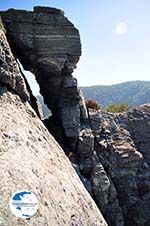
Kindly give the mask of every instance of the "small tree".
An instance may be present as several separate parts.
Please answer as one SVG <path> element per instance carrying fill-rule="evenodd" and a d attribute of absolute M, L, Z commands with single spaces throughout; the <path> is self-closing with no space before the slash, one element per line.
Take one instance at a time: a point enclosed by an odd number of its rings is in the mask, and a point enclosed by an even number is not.
<path fill-rule="evenodd" d="M 86 100 L 86 106 L 87 108 L 96 109 L 96 110 L 100 109 L 100 106 L 97 101 L 89 99 L 90 100 Z"/>

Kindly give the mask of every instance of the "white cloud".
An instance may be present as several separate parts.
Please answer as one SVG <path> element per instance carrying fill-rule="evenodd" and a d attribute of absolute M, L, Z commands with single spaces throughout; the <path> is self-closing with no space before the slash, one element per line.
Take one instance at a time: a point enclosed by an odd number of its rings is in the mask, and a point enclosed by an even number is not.
<path fill-rule="evenodd" d="M 128 29 L 127 23 L 125 22 L 121 22 L 117 24 L 115 28 L 115 34 L 118 35 L 123 35 L 127 33 Z"/>

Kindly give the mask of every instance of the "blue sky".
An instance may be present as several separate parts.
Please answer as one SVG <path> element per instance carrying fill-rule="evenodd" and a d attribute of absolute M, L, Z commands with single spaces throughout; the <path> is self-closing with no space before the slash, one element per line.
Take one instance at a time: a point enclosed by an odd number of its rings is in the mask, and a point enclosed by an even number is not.
<path fill-rule="evenodd" d="M 47 0 L 43 1 L 33 0 L 1 0 L 0 5 L 1 11 L 10 8 L 16 8 L 32 10 L 34 5 L 44 5 L 63 9 L 65 11 L 65 15 L 73 22 L 80 32 L 82 44 L 82 56 L 78 64 L 74 74 L 78 79 L 79 85 L 112 84 L 133 80 L 150 80 L 150 0 L 81 0 L 77 1 L 71 0 Z"/>

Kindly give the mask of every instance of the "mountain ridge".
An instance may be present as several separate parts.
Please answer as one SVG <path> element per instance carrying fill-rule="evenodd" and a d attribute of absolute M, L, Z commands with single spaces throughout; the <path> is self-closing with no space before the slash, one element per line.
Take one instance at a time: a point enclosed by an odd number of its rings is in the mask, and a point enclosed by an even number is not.
<path fill-rule="evenodd" d="M 93 99 L 99 102 L 101 105 L 106 106 L 109 104 L 113 103 L 118 104 L 122 102 L 124 102 L 128 104 L 129 105 L 133 105 L 135 106 L 143 104 L 148 103 L 150 102 L 150 81 L 143 81 L 138 80 L 134 81 L 129 81 L 121 83 L 110 85 L 98 85 L 81 87 L 81 89 L 86 99 Z"/>

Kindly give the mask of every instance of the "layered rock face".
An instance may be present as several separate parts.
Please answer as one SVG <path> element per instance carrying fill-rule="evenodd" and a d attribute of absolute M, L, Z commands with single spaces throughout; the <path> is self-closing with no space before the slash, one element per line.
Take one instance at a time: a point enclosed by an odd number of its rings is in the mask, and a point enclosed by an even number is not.
<path fill-rule="evenodd" d="M 82 184 L 63 151 L 50 134 L 29 104 L 30 96 L 27 90 L 24 79 L 19 71 L 17 64 L 12 54 L 8 44 L 1 23 L 0 25 L 0 109 L 0 193 L 0 225 L 7 226 L 13 225 L 17 226 L 21 225 L 56 226 L 72 226 L 78 225 L 87 226 L 105 226 L 107 225 L 100 212 L 90 196 Z M 35 216 L 27 220 L 19 219 L 12 214 L 9 208 L 9 197 L 17 190 L 21 190 L 24 189 L 31 190 L 37 196 L 39 208 Z"/>
<path fill-rule="evenodd" d="M 125 154 L 124 158 L 127 163 L 124 167 L 126 168 L 126 175 L 128 175 L 128 179 L 124 180 L 124 185 L 121 189 L 121 194 L 123 191 L 123 195 L 126 195 L 128 189 L 128 196 L 124 197 L 121 196 L 120 202 L 122 202 L 123 198 L 128 202 L 124 202 L 124 206 L 126 206 L 128 211 L 125 213 L 127 225 L 149 225 L 150 221 L 150 141 L 149 137 L 150 131 L 150 104 L 145 104 L 130 110 L 128 112 L 121 114 L 115 116 L 115 122 L 119 125 L 121 130 L 128 131 L 128 136 L 129 138 L 128 143 L 131 143 L 133 148 L 135 149 L 135 153 L 128 150 L 128 155 Z"/>
<path fill-rule="evenodd" d="M 139 149 L 142 153 L 147 162 L 150 164 L 150 120 L 150 104 L 146 104 L 148 105 L 142 105 L 129 111 L 129 112 L 122 114 L 117 117 L 117 123 L 120 123 L 122 127 L 123 127 L 129 131 L 133 140 L 135 144 L 137 149 Z"/>
<path fill-rule="evenodd" d="M 109 225 L 114 226 L 140 226 L 149 225 L 150 219 L 150 169 L 149 160 L 150 162 L 149 154 L 150 114 L 150 104 L 140 106 L 125 113 L 119 114 L 113 114 L 106 112 L 89 109 L 89 123 L 91 130 L 84 129 L 84 135 L 80 138 L 79 136 L 79 143 L 82 150 L 78 149 L 79 153 L 78 160 L 79 170 L 86 179 L 81 178 L 102 212 Z M 89 142 L 93 139 L 94 144 Z M 89 136 L 88 143 L 86 140 Z"/>
<path fill-rule="evenodd" d="M 2 17 L 4 25 L 7 30 L 7 36 L 15 57 L 19 59 L 25 69 L 34 73 L 36 79 L 40 86 L 40 91 L 44 98 L 44 101 L 52 112 L 53 116 L 58 124 L 58 128 L 63 132 L 60 134 L 66 136 L 72 148 L 74 148 L 76 144 L 79 131 L 80 121 L 80 110 L 79 103 L 80 97 L 76 81 L 72 75 L 73 69 L 75 68 L 81 54 L 81 48 L 79 32 L 73 25 L 64 15 L 62 11 L 54 8 L 42 7 L 34 7 L 34 12 L 32 12 L 21 10 L 15 10 L 11 9 L 5 12 L 0 13 Z M 55 134 L 57 139 L 60 140 L 60 137 Z M 70 121 L 70 117 L 74 119 Z"/>

